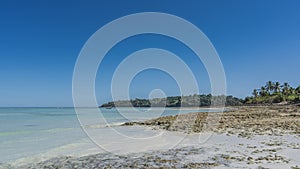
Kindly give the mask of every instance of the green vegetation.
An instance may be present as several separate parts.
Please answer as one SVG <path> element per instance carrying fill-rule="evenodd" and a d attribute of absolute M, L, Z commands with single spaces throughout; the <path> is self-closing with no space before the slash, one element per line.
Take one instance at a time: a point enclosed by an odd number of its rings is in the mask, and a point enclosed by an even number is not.
<path fill-rule="evenodd" d="M 254 89 L 252 93 L 253 96 L 247 97 L 243 100 L 232 96 L 212 96 L 211 94 L 205 95 L 204 94 L 200 95 L 196 94 L 187 96 L 176 96 L 164 98 L 144 99 L 124 100 L 105 103 L 99 107 L 129 107 L 131 106 L 138 107 L 195 107 L 216 106 L 220 105 L 224 105 L 224 101 L 226 97 L 225 105 L 228 106 L 255 105 L 253 104 L 267 104 L 280 103 L 289 104 L 300 103 L 300 85 L 296 88 L 291 87 L 287 82 L 282 85 L 278 82 L 268 81 L 265 86 L 263 86 L 258 89 Z"/>
<path fill-rule="evenodd" d="M 131 101 L 126 100 L 111 102 L 106 103 L 100 106 L 101 107 L 127 107 L 131 106 L 138 107 L 188 107 L 196 107 L 213 106 L 223 105 L 226 97 L 226 100 L 225 105 L 230 106 L 235 106 L 242 105 L 243 100 L 236 98 L 232 96 L 213 96 L 209 94 L 207 95 L 199 95 L 193 94 L 195 95 L 185 96 L 176 96 L 164 98 L 155 98 L 150 100 L 146 99 L 141 99 L 129 100 Z"/>
<path fill-rule="evenodd" d="M 284 83 L 282 86 L 279 82 L 276 82 L 268 81 L 265 86 L 263 86 L 259 89 L 254 89 L 252 94 L 254 95 L 251 97 L 246 97 L 244 103 L 249 104 L 265 104 L 280 103 L 284 102 L 289 103 L 296 103 L 300 102 L 300 86 L 296 88 L 291 87 L 288 83 Z"/>

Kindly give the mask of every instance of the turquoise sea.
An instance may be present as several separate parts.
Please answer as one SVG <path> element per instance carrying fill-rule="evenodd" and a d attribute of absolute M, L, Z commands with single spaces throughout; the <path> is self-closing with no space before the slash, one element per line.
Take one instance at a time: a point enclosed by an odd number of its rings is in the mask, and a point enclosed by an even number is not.
<path fill-rule="evenodd" d="M 80 126 L 74 108 L 0 108 L 0 163 L 7 163 L 26 158 L 37 156 L 47 158 L 47 153 L 49 156 L 64 155 L 73 154 L 88 153 L 93 148 L 91 142 Z M 179 109 L 168 108 L 164 109 L 160 108 L 146 109 L 148 108 L 138 108 L 133 112 L 127 108 L 122 108 L 122 115 L 115 108 L 109 109 L 101 108 L 102 116 L 103 120 L 95 121 L 94 115 L 99 112 L 98 108 L 80 108 L 80 118 L 90 119 L 89 127 L 101 129 L 105 129 L 108 124 L 115 125 L 131 120 L 145 120 L 161 116 L 174 115 L 179 114 Z M 208 111 L 208 109 L 202 109 L 198 110 L 192 109 L 184 109 L 180 113 L 186 113 L 198 111 Z M 220 111 L 216 109 L 215 111 Z"/>

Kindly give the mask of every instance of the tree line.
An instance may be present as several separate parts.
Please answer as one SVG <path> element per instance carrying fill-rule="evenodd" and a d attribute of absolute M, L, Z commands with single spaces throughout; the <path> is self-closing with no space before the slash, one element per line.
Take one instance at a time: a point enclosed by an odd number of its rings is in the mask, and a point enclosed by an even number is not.
<path fill-rule="evenodd" d="M 280 82 L 275 82 L 270 81 L 266 82 L 266 85 L 262 86 L 258 89 L 254 89 L 252 93 L 253 96 L 249 97 L 246 97 L 244 102 L 247 104 L 257 104 L 276 103 L 286 102 L 291 103 L 295 103 L 300 101 L 300 85 L 296 88 L 294 88 L 286 82 L 282 84 L 278 83 Z"/>
<path fill-rule="evenodd" d="M 206 94 L 200 94 L 202 95 L 197 94 L 186 96 L 176 96 L 164 98 L 145 99 L 141 99 L 137 98 L 133 100 L 122 100 L 111 102 L 107 102 L 98 107 L 132 107 L 130 106 L 137 107 L 195 107 L 216 106 L 220 105 L 231 106 L 251 105 L 258 104 L 264 104 L 283 103 L 287 104 L 300 103 L 300 86 L 295 88 L 287 83 L 283 83 L 268 81 L 265 85 L 253 90 L 252 95 L 245 98 L 246 99 L 241 99 L 231 96 L 223 96 L 225 95 L 217 96 L 213 96 L 210 94 L 204 95 Z"/>
<path fill-rule="evenodd" d="M 145 99 L 141 99 L 137 98 L 133 100 L 121 100 L 102 104 L 100 107 L 132 107 L 130 106 L 137 107 L 196 107 L 215 106 L 221 105 L 232 106 L 238 106 L 243 104 L 243 100 L 232 96 L 223 96 L 225 95 L 217 96 L 213 96 L 210 94 L 205 95 L 205 94 L 200 95 L 196 94 L 192 95 L 186 96 L 176 96 L 164 98 Z"/>

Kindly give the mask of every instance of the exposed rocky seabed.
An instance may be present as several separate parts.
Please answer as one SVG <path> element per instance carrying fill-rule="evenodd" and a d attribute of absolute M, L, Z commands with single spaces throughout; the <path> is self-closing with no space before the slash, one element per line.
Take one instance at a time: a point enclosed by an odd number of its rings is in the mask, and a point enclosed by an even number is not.
<path fill-rule="evenodd" d="M 64 168 L 68 169 L 75 168 L 171 168 L 291 168 L 295 169 L 300 168 L 300 106 L 254 106 L 232 107 L 222 114 L 218 113 L 212 113 L 214 118 L 220 117 L 218 125 L 213 129 L 215 136 L 205 144 L 178 147 L 173 149 L 156 151 L 150 151 L 142 153 L 132 153 L 120 156 L 108 153 L 95 154 L 81 157 L 72 157 L 66 156 L 53 158 L 45 161 L 33 163 L 21 166 L 3 165 L 0 168 L 50 168 L 48 169 Z M 123 124 L 123 126 L 133 126 L 137 125 L 141 126 L 150 127 L 154 130 L 166 130 L 169 132 L 180 132 L 187 133 L 192 136 L 195 136 L 203 131 L 208 122 L 206 120 L 210 114 L 206 113 L 189 113 L 191 114 L 163 117 L 141 122 L 128 122 Z"/>

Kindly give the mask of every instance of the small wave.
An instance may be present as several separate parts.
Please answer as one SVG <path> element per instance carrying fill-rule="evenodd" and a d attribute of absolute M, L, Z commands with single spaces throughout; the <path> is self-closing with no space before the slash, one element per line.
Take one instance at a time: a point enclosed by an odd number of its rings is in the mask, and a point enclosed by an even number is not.
<path fill-rule="evenodd" d="M 22 134 L 27 134 L 33 132 L 31 131 L 11 131 L 9 132 L 0 132 L 0 137 L 3 136 L 10 136 Z"/>
<path fill-rule="evenodd" d="M 43 130 L 43 131 L 51 133 L 55 133 L 65 131 L 73 130 L 75 128 L 55 128 L 51 129 Z"/>
<path fill-rule="evenodd" d="M 116 127 L 120 126 L 125 122 L 117 122 L 115 123 L 103 124 L 99 124 L 85 125 L 85 127 L 92 129 L 106 128 L 111 127 Z"/>
<path fill-rule="evenodd" d="M 34 127 L 38 125 L 34 124 L 26 124 L 23 126 L 28 127 Z"/>

